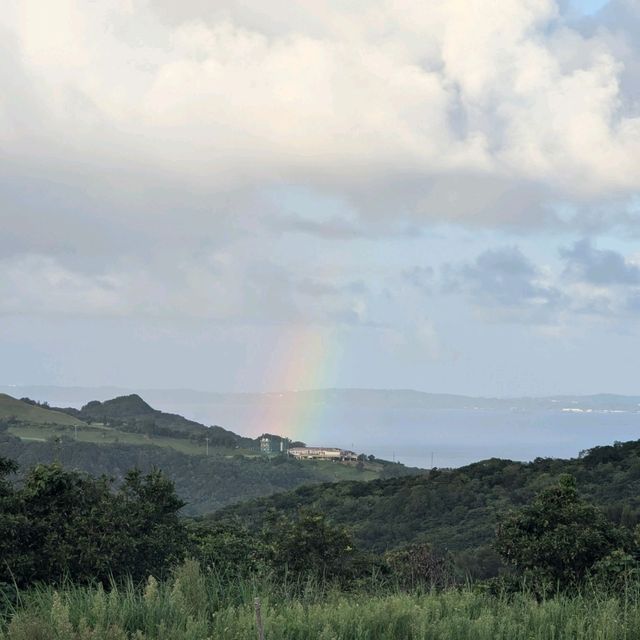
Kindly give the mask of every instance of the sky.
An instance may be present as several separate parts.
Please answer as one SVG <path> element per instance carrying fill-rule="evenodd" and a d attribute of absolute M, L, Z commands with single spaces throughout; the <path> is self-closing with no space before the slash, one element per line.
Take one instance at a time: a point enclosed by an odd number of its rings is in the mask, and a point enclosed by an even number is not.
<path fill-rule="evenodd" d="M 640 0 L 349 0 L 179 0 L 4 0 L 0 20 L 0 384 L 191 388 L 215 391 L 272 391 L 333 387 L 390 388 L 496 396 L 610 392 L 637 394 L 640 330 Z"/>

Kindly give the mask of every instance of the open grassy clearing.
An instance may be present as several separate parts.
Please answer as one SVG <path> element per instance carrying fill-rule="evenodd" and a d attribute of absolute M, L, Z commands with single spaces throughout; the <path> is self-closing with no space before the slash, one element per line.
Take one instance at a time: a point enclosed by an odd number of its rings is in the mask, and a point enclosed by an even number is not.
<path fill-rule="evenodd" d="M 46 441 L 56 437 L 68 438 L 82 442 L 97 444 L 109 444 L 152 445 L 171 448 L 189 455 L 206 455 L 206 444 L 194 442 L 185 438 L 174 438 L 162 436 L 149 436 L 142 434 L 123 431 L 93 423 L 89 426 L 83 425 L 77 428 L 58 425 L 43 426 L 45 425 L 22 424 L 10 427 L 8 432 L 24 440 L 33 440 Z M 219 448 L 210 448 L 211 452 L 215 451 L 216 455 L 232 455 L 243 454 L 242 450 Z"/>
<path fill-rule="evenodd" d="M 19 421 L 31 424 L 54 425 L 74 425 L 83 426 L 85 423 L 74 417 L 61 412 L 51 410 L 44 407 L 36 406 L 23 402 L 5 394 L 0 394 L 0 418 L 14 418 Z"/>

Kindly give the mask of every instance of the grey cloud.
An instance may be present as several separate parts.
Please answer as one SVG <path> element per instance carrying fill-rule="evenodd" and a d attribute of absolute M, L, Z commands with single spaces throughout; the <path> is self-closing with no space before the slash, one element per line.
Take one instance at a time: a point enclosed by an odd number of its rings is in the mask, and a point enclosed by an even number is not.
<path fill-rule="evenodd" d="M 325 281 L 312 278 L 306 278 L 298 281 L 296 287 L 299 292 L 305 295 L 314 296 L 332 296 L 345 294 L 352 295 L 363 295 L 368 293 L 368 289 L 363 281 L 352 281 L 345 284 L 336 284 L 333 282 Z"/>
<path fill-rule="evenodd" d="M 614 250 L 596 249 L 588 239 L 583 239 L 574 243 L 571 247 L 561 249 L 560 254 L 566 263 L 565 275 L 573 280 L 596 285 L 640 285 L 640 267 L 630 262 L 622 255 Z"/>
<path fill-rule="evenodd" d="M 273 231 L 283 233 L 298 233 L 315 236 L 330 240 L 347 240 L 365 236 L 367 235 L 366 230 L 340 218 L 334 217 L 327 220 L 315 220 L 298 216 L 288 215 L 275 215 L 269 217 L 265 224 Z"/>
<path fill-rule="evenodd" d="M 624 318 L 628 313 L 640 310 L 640 268 L 615 251 L 595 249 L 589 240 L 576 241 L 570 248 L 559 249 L 565 264 L 564 270 L 552 272 L 544 271 L 530 260 L 518 247 L 505 247 L 484 251 L 472 262 L 459 265 L 444 265 L 442 272 L 442 284 L 445 292 L 465 295 L 488 319 L 540 323 L 554 323 L 573 314 L 580 316 L 604 319 Z"/>
<path fill-rule="evenodd" d="M 640 3 L 636 0 L 610 0 L 595 16 L 582 21 L 581 31 L 591 37 L 596 34 L 607 44 L 622 64 L 620 72 L 620 102 L 619 109 L 626 113 L 638 115 L 640 111 Z"/>
<path fill-rule="evenodd" d="M 534 323 L 554 323 L 573 314 L 600 319 L 619 319 L 640 310 L 640 268 L 616 251 L 596 249 L 589 240 L 584 239 L 575 242 L 571 247 L 559 250 L 565 264 L 564 270 L 552 272 L 544 271 L 530 260 L 518 247 L 505 247 L 487 250 L 470 263 L 445 265 L 442 270 L 442 283 L 444 292 L 465 295 L 489 319 L 503 321 L 518 321 Z"/>
<path fill-rule="evenodd" d="M 571 212 L 568 216 L 561 214 L 557 214 L 557 222 L 556 227 L 562 232 L 576 233 L 586 236 L 597 236 L 608 232 L 634 238 L 640 237 L 640 208 L 637 198 L 632 197 L 587 202 L 563 203 Z"/>
<path fill-rule="evenodd" d="M 628 298 L 626 302 L 626 307 L 629 312 L 636 314 L 640 314 L 640 291 L 636 291 L 631 295 Z"/>
<path fill-rule="evenodd" d="M 308 321 L 355 325 L 365 325 L 372 324 L 367 312 L 367 304 L 372 292 L 363 280 L 338 281 L 313 277 L 290 279 L 294 292 L 294 297 L 299 308 Z"/>
<path fill-rule="evenodd" d="M 549 312 L 557 310 L 565 300 L 563 293 L 554 286 L 543 282 L 541 271 L 516 247 L 503 247 L 482 252 L 472 263 L 460 265 L 445 265 L 443 272 L 443 287 L 446 292 L 459 292 L 469 296 L 476 306 L 487 309 L 495 309 L 500 317 L 504 318 L 504 311 L 508 310 L 510 319 L 541 321 L 548 319 Z"/>
<path fill-rule="evenodd" d="M 367 207 L 363 201 L 356 199 L 351 201 L 356 211 L 360 213 L 356 220 L 348 219 L 337 216 L 322 219 L 293 215 L 288 215 L 273 213 L 263 217 L 263 226 L 272 233 L 296 233 L 331 241 L 362 239 L 399 238 L 416 237 L 421 235 L 423 224 L 394 220 L 385 215 L 379 217 L 368 215 L 374 213 L 371 207 Z M 393 199 L 381 195 L 378 204 L 385 202 L 386 211 L 395 206 Z"/>
<path fill-rule="evenodd" d="M 391 170 L 388 174 L 371 181 L 366 187 L 357 189 L 345 184 L 344 189 L 353 207 L 365 217 L 369 225 L 391 218 L 410 221 L 401 229 L 407 236 L 416 235 L 422 227 L 445 222 L 473 228 L 505 229 L 517 233 L 535 232 L 544 229 L 563 232 L 567 227 L 574 228 L 582 223 L 583 208 L 569 225 L 559 217 L 552 204 L 558 197 L 548 185 L 515 177 L 503 177 L 480 172 L 460 171 L 448 174 L 426 175 L 414 172 L 397 175 Z M 601 225 L 610 226 L 610 222 L 603 220 Z"/>
<path fill-rule="evenodd" d="M 0 257 L 27 255 L 49 256 L 79 272 L 95 273 L 123 262 L 138 263 L 165 279 L 164 269 L 189 260 L 206 260 L 207 255 L 244 239 L 265 233 L 259 215 L 264 197 L 253 188 L 229 190 L 190 186 L 170 181 L 164 181 L 146 171 L 124 165 L 114 172 L 113 167 L 80 166 L 43 159 L 33 165 L 14 158 L 4 164 L 0 177 Z"/>
<path fill-rule="evenodd" d="M 435 277 L 435 270 L 429 266 L 416 266 L 402 272 L 402 278 L 410 284 L 426 293 L 432 293 Z"/>

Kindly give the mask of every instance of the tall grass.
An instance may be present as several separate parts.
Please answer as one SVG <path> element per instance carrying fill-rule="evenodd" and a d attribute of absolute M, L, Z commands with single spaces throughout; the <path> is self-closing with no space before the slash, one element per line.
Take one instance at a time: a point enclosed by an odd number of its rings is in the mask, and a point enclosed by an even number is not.
<path fill-rule="evenodd" d="M 612 597 L 596 590 L 572 597 L 560 596 L 541 602 L 526 594 L 507 597 L 496 597 L 466 588 L 440 592 L 402 593 L 387 587 L 344 593 L 315 581 L 233 580 L 211 573 L 203 573 L 195 562 L 189 561 L 177 569 L 172 579 L 159 583 L 151 577 L 143 589 L 129 582 L 109 588 L 67 585 L 58 590 L 44 587 L 24 593 L 10 612 L 0 634 L 1 640 L 247 640 L 256 637 L 253 598 L 261 597 L 266 640 L 533 640 L 640 640 L 640 590 L 632 588 L 622 597 Z"/>

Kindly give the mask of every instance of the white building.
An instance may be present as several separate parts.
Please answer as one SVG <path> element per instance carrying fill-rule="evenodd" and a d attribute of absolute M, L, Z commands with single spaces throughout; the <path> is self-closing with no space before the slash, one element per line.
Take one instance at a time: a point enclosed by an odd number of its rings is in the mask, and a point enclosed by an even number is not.
<path fill-rule="evenodd" d="M 293 457 L 299 459 L 318 459 L 344 461 L 353 460 L 357 460 L 357 456 L 354 452 L 338 448 L 316 447 L 296 447 L 289 449 L 288 453 Z"/>

